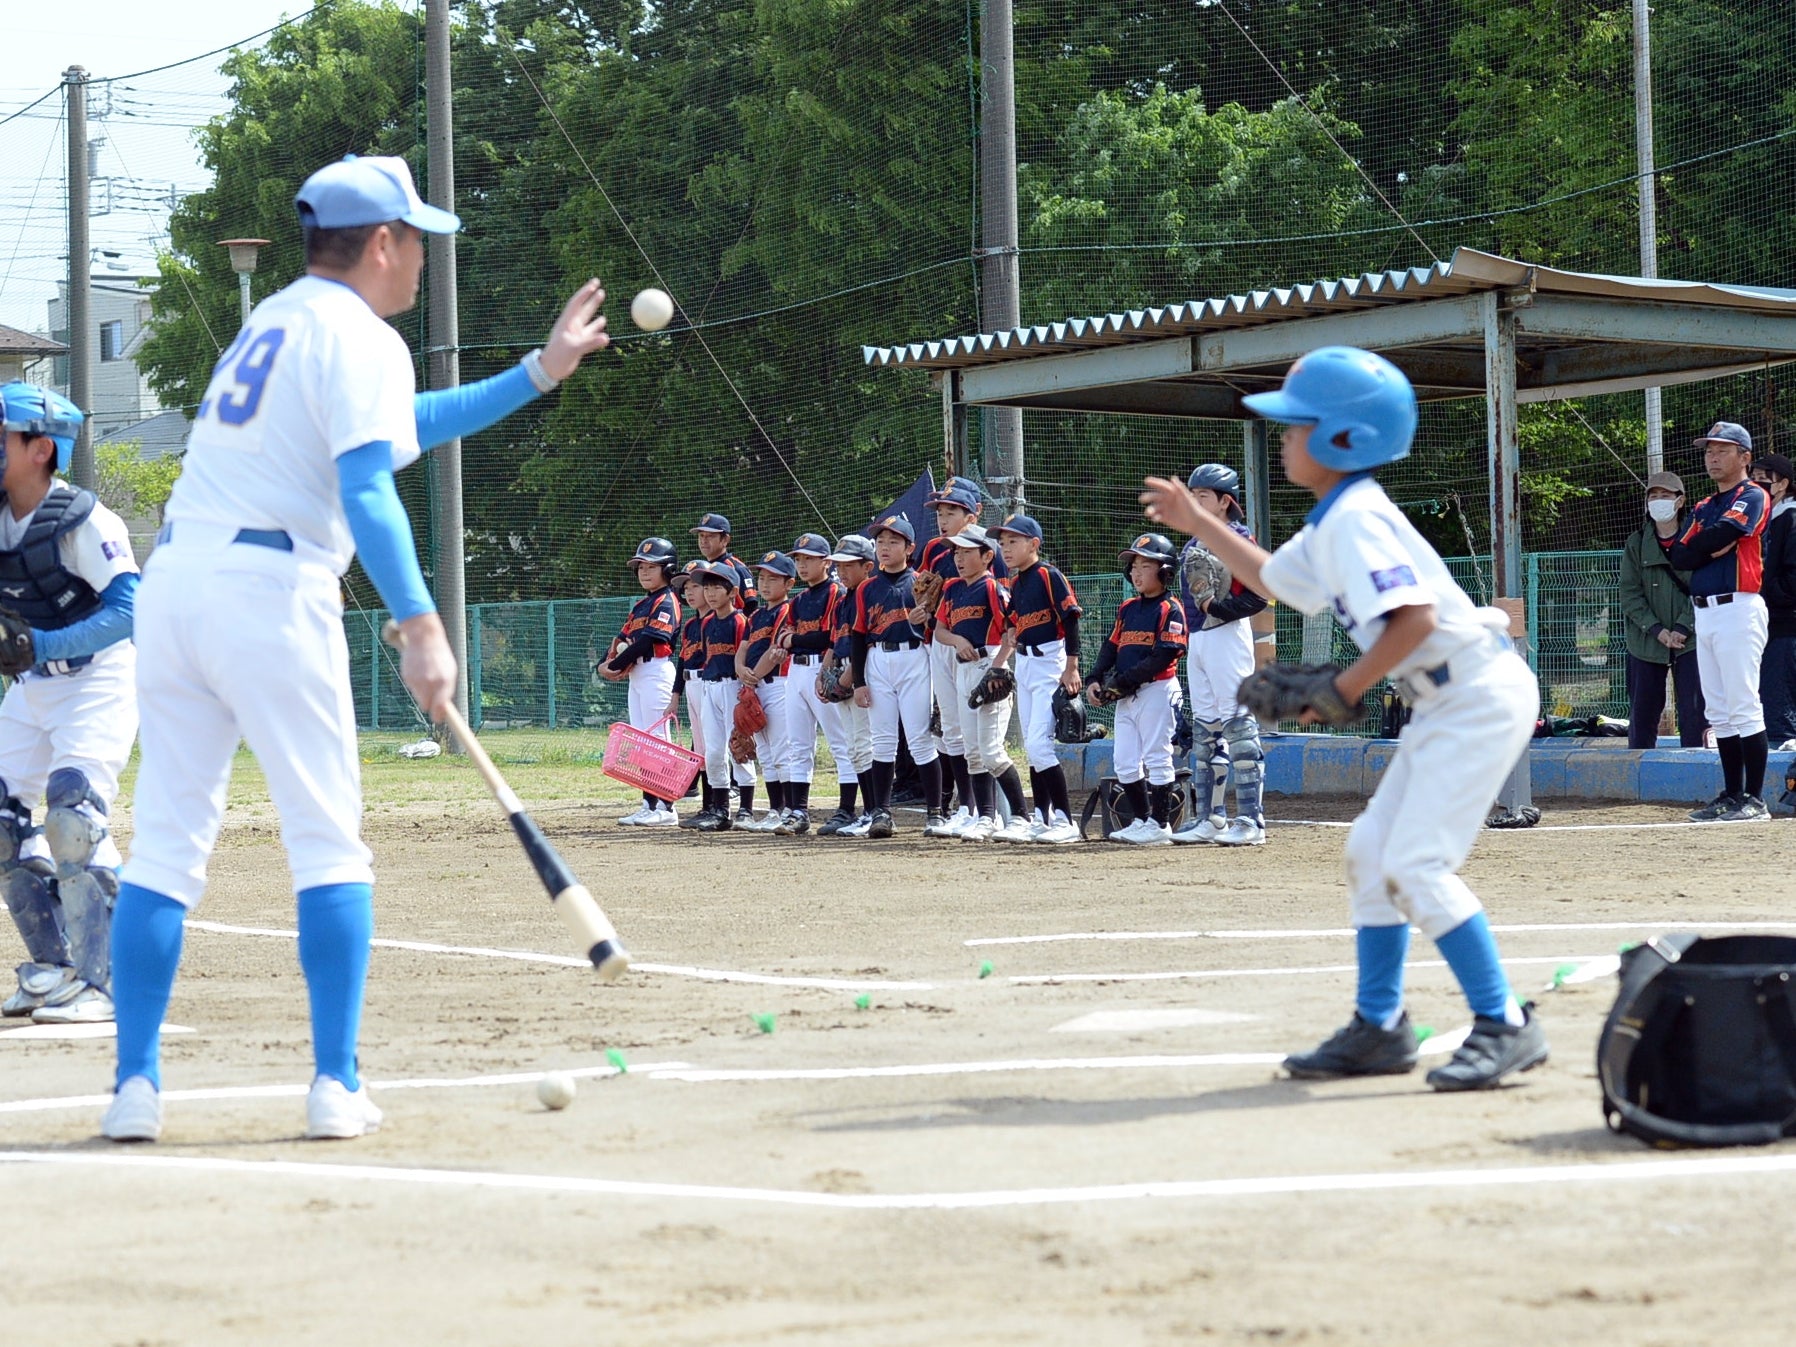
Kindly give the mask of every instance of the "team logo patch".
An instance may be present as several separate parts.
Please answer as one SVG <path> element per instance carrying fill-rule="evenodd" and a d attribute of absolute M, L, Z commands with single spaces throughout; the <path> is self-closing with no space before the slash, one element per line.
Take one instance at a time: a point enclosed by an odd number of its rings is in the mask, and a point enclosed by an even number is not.
<path fill-rule="evenodd" d="M 1135 540 L 1134 547 L 1138 549 L 1148 546 L 1151 540 L 1148 535 L 1142 535 Z"/>
<path fill-rule="evenodd" d="M 651 550 L 651 544 L 645 541 L 639 546 L 639 554 L 647 555 Z"/>
<path fill-rule="evenodd" d="M 1401 565 L 1371 572 L 1371 578 L 1377 591 L 1382 592 L 1405 587 L 1416 587 L 1418 582 L 1414 572 L 1409 565 Z"/>
<path fill-rule="evenodd" d="M 104 558 L 111 560 L 120 558 L 126 554 L 127 549 L 125 544 L 111 541 L 103 541 L 101 550 Z"/>

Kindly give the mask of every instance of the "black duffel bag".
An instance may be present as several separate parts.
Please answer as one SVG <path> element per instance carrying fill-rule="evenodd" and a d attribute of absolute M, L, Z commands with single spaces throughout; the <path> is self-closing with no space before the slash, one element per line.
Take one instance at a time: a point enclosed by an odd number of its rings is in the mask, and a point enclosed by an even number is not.
<path fill-rule="evenodd" d="M 1770 1144 L 1796 1131 L 1796 937 L 1746 934 L 1709 939 L 1684 934 L 1657 937 L 1624 953 L 1620 971 L 1621 989 L 1598 1041 L 1597 1066 L 1608 1127 L 1662 1146 L 1714 1146 Z"/>

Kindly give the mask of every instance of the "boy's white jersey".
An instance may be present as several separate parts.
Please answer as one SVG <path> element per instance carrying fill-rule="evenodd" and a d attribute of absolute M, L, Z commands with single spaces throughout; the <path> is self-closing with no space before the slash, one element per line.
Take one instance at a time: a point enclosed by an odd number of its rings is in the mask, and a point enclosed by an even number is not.
<path fill-rule="evenodd" d="M 1370 649 L 1384 630 L 1388 613 L 1406 606 L 1431 605 L 1435 612 L 1436 630 L 1391 673 L 1395 678 L 1437 666 L 1463 648 L 1508 629 L 1508 616 L 1498 609 L 1475 606 L 1453 578 L 1438 555 L 1370 475 L 1347 479 L 1317 505 L 1300 531 L 1276 551 L 1260 572 L 1272 595 L 1308 614 L 1329 610 L 1362 650 Z"/>
<path fill-rule="evenodd" d="M 353 556 L 353 542 L 342 505 L 335 459 L 371 441 L 391 442 L 396 464 L 418 457 L 413 365 L 404 340 L 348 285 L 307 275 L 260 304 L 214 370 L 189 439 L 184 464 L 164 514 L 177 530 L 184 520 L 237 529 L 284 530 L 342 574 Z"/>

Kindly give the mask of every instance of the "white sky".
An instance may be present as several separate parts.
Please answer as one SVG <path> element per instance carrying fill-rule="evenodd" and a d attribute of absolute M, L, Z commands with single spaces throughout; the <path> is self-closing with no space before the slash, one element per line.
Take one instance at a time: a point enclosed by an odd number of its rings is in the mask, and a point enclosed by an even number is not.
<path fill-rule="evenodd" d="M 201 189 L 209 184 L 194 147 L 192 128 L 225 109 L 219 56 L 135 79 L 121 78 L 247 41 L 283 20 L 308 12 L 307 0 L 47 0 L 34 6 L 7 5 L 5 62 L 0 64 L 0 118 L 8 118 L 47 91 L 56 90 L 48 101 L 0 125 L 0 323 L 35 332 L 47 331 L 47 304 L 66 269 L 66 136 L 62 71 L 78 63 L 97 81 L 89 90 L 89 136 L 106 139 L 98 153 L 99 180 L 91 187 L 93 247 L 117 252 L 126 272 L 148 270 L 157 248 L 166 243 L 167 195 Z"/>

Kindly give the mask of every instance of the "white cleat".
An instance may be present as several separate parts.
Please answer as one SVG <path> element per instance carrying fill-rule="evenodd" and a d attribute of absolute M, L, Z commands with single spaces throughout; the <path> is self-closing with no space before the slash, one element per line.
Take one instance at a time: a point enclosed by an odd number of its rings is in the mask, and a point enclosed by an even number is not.
<path fill-rule="evenodd" d="M 101 1122 L 101 1135 L 107 1139 L 120 1142 L 153 1142 L 159 1139 L 162 1128 L 162 1107 L 159 1093 L 153 1083 L 145 1076 L 135 1075 L 124 1081 L 118 1088 Z"/>
<path fill-rule="evenodd" d="M 1083 841 L 1083 836 L 1077 826 L 1060 814 L 1054 824 L 1045 827 L 1034 836 L 1032 840 L 1038 843 L 1050 845 L 1064 845 Z"/>
<path fill-rule="evenodd" d="M 950 838 L 959 837 L 977 818 L 963 805 L 954 814 L 932 828 L 926 826 L 924 835 L 942 838 Z"/>
<path fill-rule="evenodd" d="M 664 807 L 648 811 L 645 816 L 637 821 L 637 826 L 648 827 L 662 827 L 677 828 L 679 823 L 678 813 L 671 807 Z"/>
<path fill-rule="evenodd" d="M 364 1083 L 351 1093 L 341 1081 L 329 1076 L 319 1076 L 314 1081 L 306 1100 L 307 1139 L 352 1139 L 378 1131 L 383 1119 L 382 1111 L 370 1100 Z"/>
<path fill-rule="evenodd" d="M 70 999 L 57 1004 L 47 1004 L 36 1009 L 32 1014 L 33 1022 L 41 1024 L 78 1024 L 111 1023 L 115 1018 L 113 1001 L 108 991 L 84 983 L 83 989 Z"/>
<path fill-rule="evenodd" d="M 861 838 L 868 838 L 871 825 L 871 815 L 864 813 L 857 818 L 853 823 L 843 826 L 835 835 L 840 837 Z"/>
<path fill-rule="evenodd" d="M 623 826 L 636 826 L 644 823 L 650 811 L 650 807 L 645 804 L 638 807 L 636 811 L 618 819 L 618 825 Z"/>
<path fill-rule="evenodd" d="M 26 1017 L 55 1000 L 66 1000 L 74 996 L 83 985 L 72 967 L 31 962 L 19 966 L 17 971 L 19 983 L 17 990 L 0 1005 L 0 1014 L 8 1018 Z"/>
<path fill-rule="evenodd" d="M 999 820 L 994 817 L 984 816 L 975 819 L 957 834 L 961 840 L 980 842 L 989 841 L 999 829 Z"/>
<path fill-rule="evenodd" d="M 1169 845 L 1172 840 L 1171 828 L 1158 824 L 1150 818 L 1137 820 L 1126 828 L 1111 835 L 1111 840 L 1134 845 Z"/>
<path fill-rule="evenodd" d="M 1234 820 L 1227 829 L 1213 839 L 1217 845 L 1228 846 L 1240 846 L 1263 845 L 1266 839 L 1264 824 L 1243 816 Z"/>
<path fill-rule="evenodd" d="M 1216 842 L 1228 826 L 1228 819 L 1222 815 L 1214 815 L 1197 820 L 1188 821 L 1172 833 L 1172 841 L 1176 844 L 1206 844 Z"/>
<path fill-rule="evenodd" d="M 1041 825 L 1039 812 L 1029 816 L 1017 814 L 1012 816 L 1008 822 L 993 832 L 988 840 L 995 842 L 1016 843 L 1028 842 L 1034 840 Z"/>

